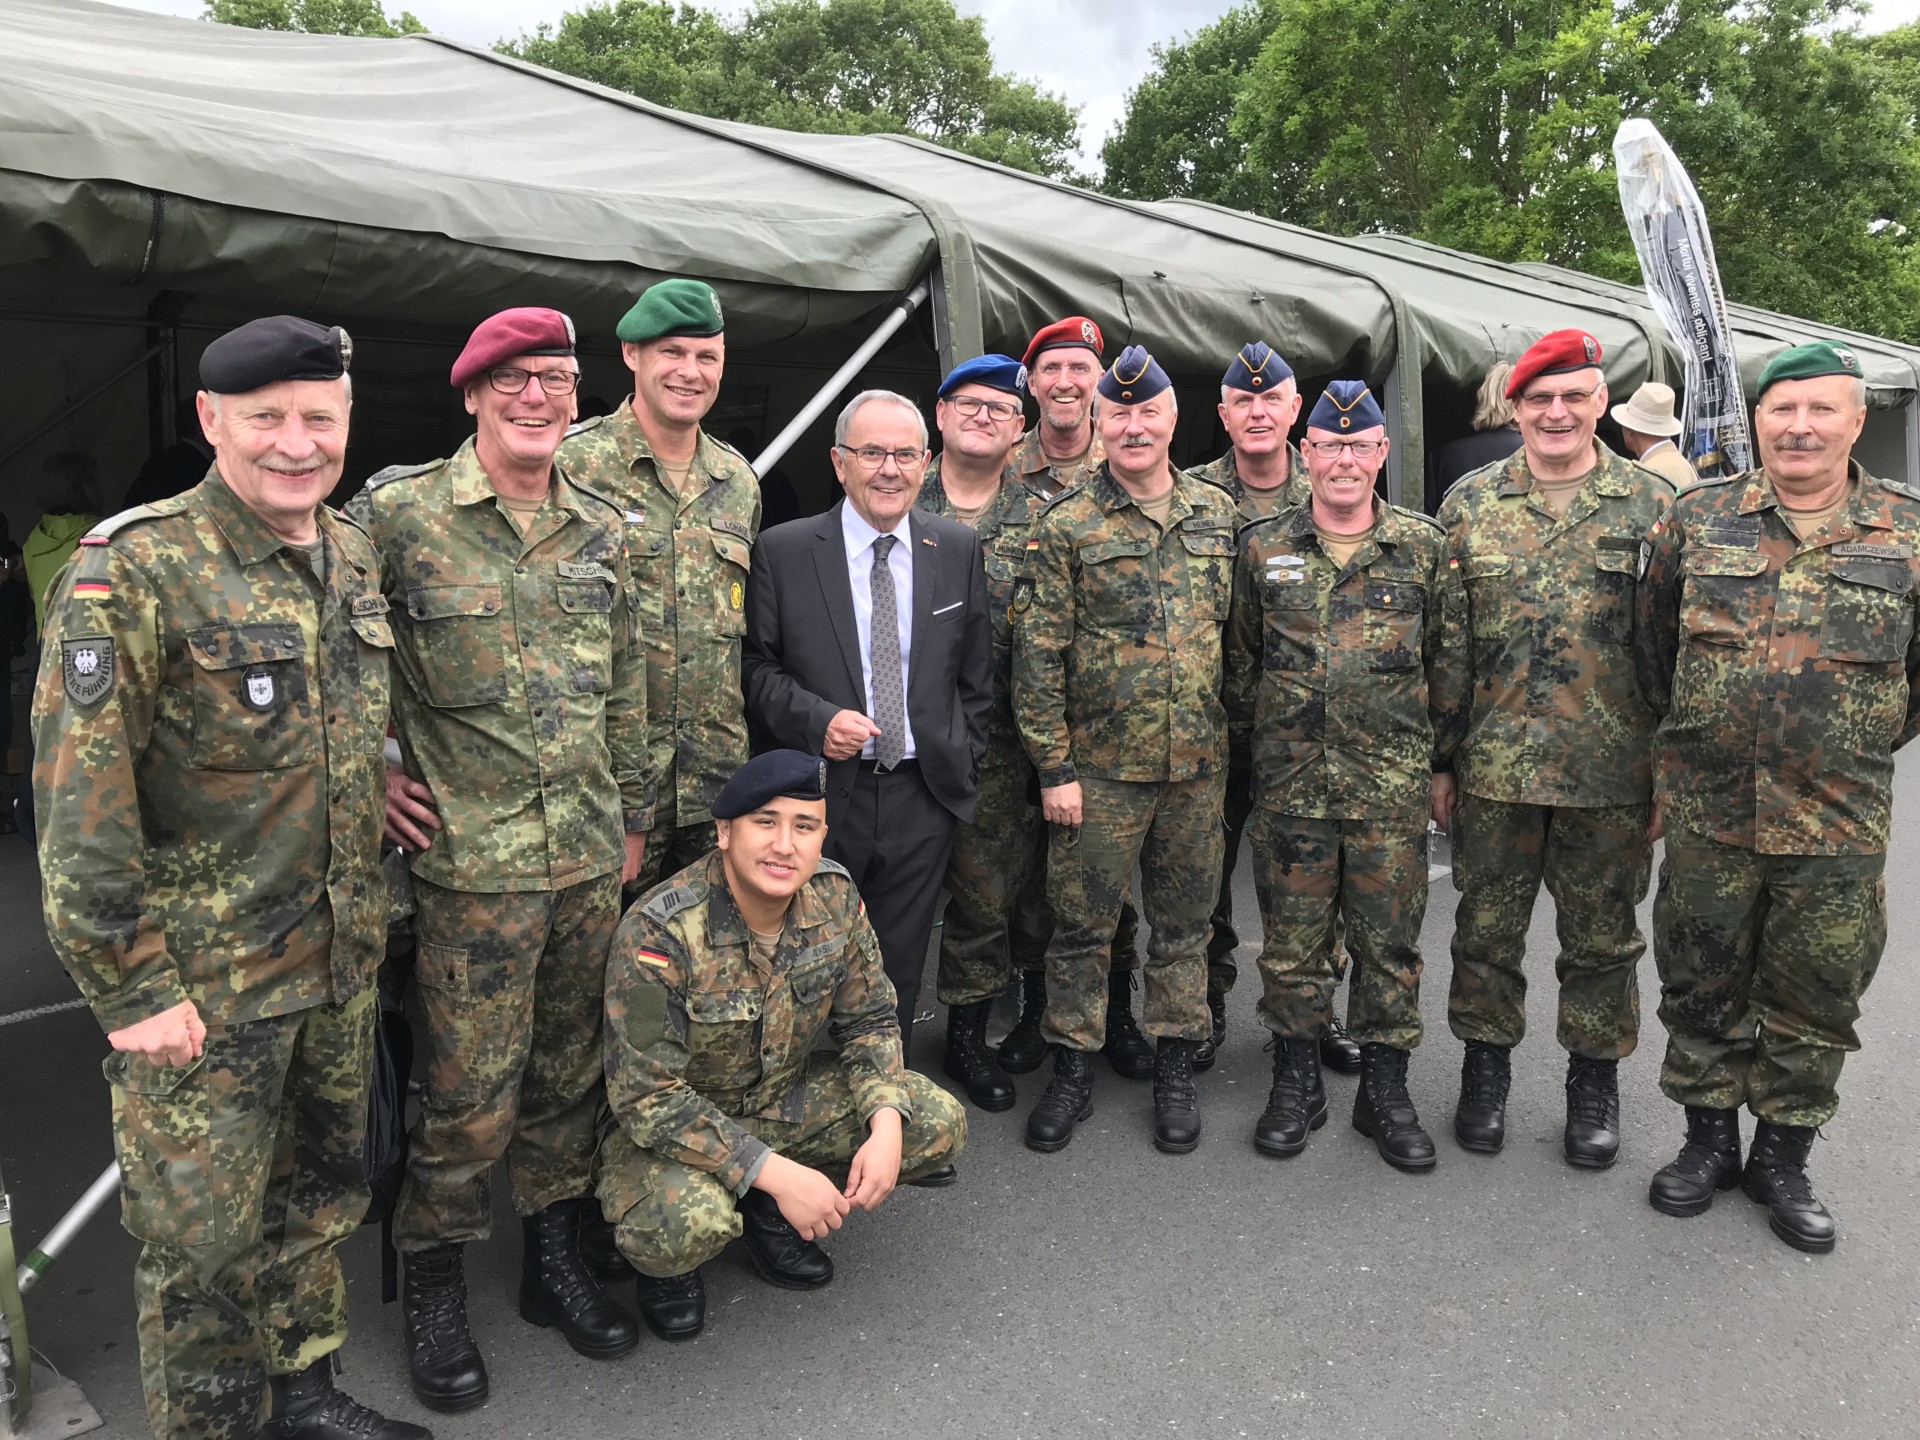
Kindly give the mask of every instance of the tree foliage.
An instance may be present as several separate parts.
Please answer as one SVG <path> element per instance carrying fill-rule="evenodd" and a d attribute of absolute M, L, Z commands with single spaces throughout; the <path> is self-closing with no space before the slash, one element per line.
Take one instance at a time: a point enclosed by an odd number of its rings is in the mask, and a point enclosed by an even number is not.
<path fill-rule="evenodd" d="M 958 14 L 952 0 L 762 0 L 737 18 L 663 0 L 611 0 L 568 13 L 558 22 L 497 46 L 502 52 L 696 114 L 811 132 L 914 134 L 1001 164 L 1059 178 L 1071 178 L 1079 112 L 1032 82 L 996 70 L 981 19 Z"/>
<path fill-rule="evenodd" d="M 426 28 L 411 12 L 402 11 L 390 20 L 380 0 L 207 0 L 203 18 L 217 23 L 275 31 L 391 38 L 398 35 L 424 32 Z"/>

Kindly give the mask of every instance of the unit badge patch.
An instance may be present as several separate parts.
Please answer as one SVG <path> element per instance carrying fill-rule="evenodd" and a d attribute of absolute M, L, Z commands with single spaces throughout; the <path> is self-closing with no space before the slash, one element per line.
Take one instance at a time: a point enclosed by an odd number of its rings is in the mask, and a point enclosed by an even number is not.
<path fill-rule="evenodd" d="M 272 669 L 264 665 L 253 665 L 243 672 L 241 699 L 249 708 L 262 713 L 273 710 L 279 702 L 279 688 Z"/>
<path fill-rule="evenodd" d="M 82 706 L 91 706 L 104 699 L 113 687 L 116 672 L 114 642 L 108 637 L 90 637 L 63 641 L 63 671 L 66 690 L 75 703 Z"/>

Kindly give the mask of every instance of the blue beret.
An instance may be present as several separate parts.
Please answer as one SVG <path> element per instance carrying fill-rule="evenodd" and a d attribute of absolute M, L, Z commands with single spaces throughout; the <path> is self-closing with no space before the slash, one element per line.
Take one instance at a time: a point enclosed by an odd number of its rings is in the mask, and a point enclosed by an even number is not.
<path fill-rule="evenodd" d="M 1351 433 L 1385 426 L 1384 415 L 1365 382 L 1356 380 L 1335 380 L 1330 382 L 1316 403 L 1307 420 L 1307 427 L 1335 433 Z"/>
<path fill-rule="evenodd" d="M 244 394 L 287 380 L 337 380 L 349 371 L 352 343 L 341 327 L 323 327 L 293 316 L 281 315 L 251 321 L 215 339 L 203 352 L 199 366 L 200 388 L 214 394 Z"/>
<path fill-rule="evenodd" d="M 711 814 L 716 819 L 733 819 L 756 811 L 775 798 L 785 797 L 809 800 L 824 800 L 826 793 L 826 763 L 821 757 L 793 749 L 777 749 L 755 756 L 734 773 L 711 806 Z"/>
<path fill-rule="evenodd" d="M 1171 382 L 1166 373 L 1143 346 L 1133 345 L 1123 350 L 1113 365 L 1101 378 L 1096 387 L 1100 395 L 1113 402 L 1127 405 L 1144 403 L 1171 388 Z"/>
<path fill-rule="evenodd" d="M 953 369 L 941 383 L 936 394 L 942 399 L 963 384 L 978 384 L 1001 390 L 1015 396 L 1024 396 L 1027 390 L 1027 370 L 1020 361 L 1004 354 L 988 353 L 962 362 Z"/>
<path fill-rule="evenodd" d="M 1288 363 L 1264 341 L 1254 341 L 1243 347 L 1223 377 L 1222 384 L 1227 388 L 1257 393 L 1274 390 L 1294 373 Z"/>

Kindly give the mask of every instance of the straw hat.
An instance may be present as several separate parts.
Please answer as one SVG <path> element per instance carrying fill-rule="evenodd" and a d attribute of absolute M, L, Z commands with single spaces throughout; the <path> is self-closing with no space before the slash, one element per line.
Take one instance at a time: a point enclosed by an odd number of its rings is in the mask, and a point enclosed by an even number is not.
<path fill-rule="evenodd" d="M 1672 437 L 1681 433 L 1682 427 L 1674 412 L 1675 392 L 1669 385 L 1650 381 L 1641 385 L 1626 404 L 1613 407 L 1610 415 L 1622 428 L 1643 434 Z"/>

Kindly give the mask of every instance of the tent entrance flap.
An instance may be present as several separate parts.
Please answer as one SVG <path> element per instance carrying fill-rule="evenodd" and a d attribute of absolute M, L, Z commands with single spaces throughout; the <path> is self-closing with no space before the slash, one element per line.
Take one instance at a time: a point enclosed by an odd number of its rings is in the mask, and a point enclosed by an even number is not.
<path fill-rule="evenodd" d="M 927 300 L 930 292 L 930 278 L 922 278 L 907 294 L 901 297 L 876 329 L 834 373 L 752 463 L 757 474 L 764 475 L 782 458 L 855 376 L 905 323 L 918 307 Z"/>

